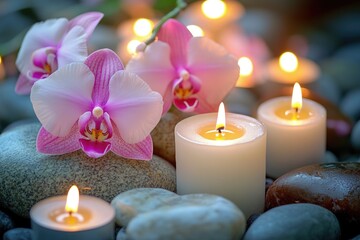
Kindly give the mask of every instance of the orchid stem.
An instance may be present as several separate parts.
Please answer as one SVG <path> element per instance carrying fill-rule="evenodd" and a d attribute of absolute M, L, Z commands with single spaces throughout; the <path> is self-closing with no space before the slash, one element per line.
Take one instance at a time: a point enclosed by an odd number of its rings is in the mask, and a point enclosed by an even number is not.
<path fill-rule="evenodd" d="M 174 17 L 180 13 L 183 9 L 187 7 L 187 3 L 183 0 L 177 0 L 177 4 L 176 8 L 175 8 L 160 19 L 160 20 L 154 28 L 152 32 L 152 34 L 149 39 L 147 39 L 144 43 L 147 45 L 155 41 L 157 34 L 159 31 L 162 25 L 169 19 Z"/>

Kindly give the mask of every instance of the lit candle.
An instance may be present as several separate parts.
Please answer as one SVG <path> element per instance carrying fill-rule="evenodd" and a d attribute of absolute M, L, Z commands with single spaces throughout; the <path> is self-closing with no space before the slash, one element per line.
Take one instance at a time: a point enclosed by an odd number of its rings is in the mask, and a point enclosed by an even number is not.
<path fill-rule="evenodd" d="M 72 186 L 67 196 L 59 196 L 48 198 L 39 202 L 33 206 L 30 212 L 32 228 L 33 230 L 33 240 L 100 240 L 114 240 L 114 222 L 115 212 L 111 205 L 104 201 L 98 198 L 90 196 L 79 195 L 79 191 L 76 186 Z"/>
<path fill-rule="evenodd" d="M 323 106 L 309 99 L 302 99 L 301 89 L 300 84 L 295 83 L 292 97 L 280 97 L 268 100 L 260 105 L 257 112 L 258 118 L 267 128 L 267 175 L 274 178 L 278 177 L 293 169 L 307 165 L 322 162 L 325 153 L 326 141 L 326 111 Z"/>
<path fill-rule="evenodd" d="M 2 58 L 0 55 L 0 80 L 2 80 L 5 76 L 5 69 L 2 62 Z"/>
<path fill-rule="evenodd" d="M 268 66 L 269 76 L 271 80 L 282 83 L 293 84 L 296 82 L 303 83 L 307 83 L 315 81 L 318 77 L 320 73 L 320 70 L 317 64 L 312 61 L 303 58 L 299 58 L 294 54 L 290 52 L 284 52 L 278 59 L 274 59 L 270 61 Z"/>
<path fill-rule="evenodd" d="M 236 87 L 244 87 L 249 88 L 247 87 L 252 87 L 256 84 L 255 81 L 253 74 L 253 64 L 250 58 L 246 57 L 242 57 L 238 59 L 238 64 L 240 68 L 240 70 L 239 77 L 236 84 Z"/>
<path fill-rule="evenodd" d="M 243 212 L 247 218 L 254 213 L 259 213 L 263 211 L 264 204 L 265 184 L 266 133 L 263 125 L 255 119 L 247 116 L 225 112 L 222 105 L 218 113 L 212 113 L 196 115 L 183 120 L 176 125 L 175 131 L 177 188 L 178 194 L 206 193 L 220 195 L 234 202 Z"/>

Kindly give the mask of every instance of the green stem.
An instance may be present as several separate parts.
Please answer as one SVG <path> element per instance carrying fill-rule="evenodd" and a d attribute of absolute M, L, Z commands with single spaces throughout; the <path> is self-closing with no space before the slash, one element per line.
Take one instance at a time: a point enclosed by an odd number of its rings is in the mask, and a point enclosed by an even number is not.
<path fill-rule="evenodd" d="M 145 44 L 148 45 L 154 41 L 155 41 L 157 34 L 159 31 L 162 25 L 169 19 L 174 17 L 180 13 L 183 9 L 187 7 L 187 3 L 183 0 L 177 0 L 177 4 L 176 8 L 175 8 L 164 16 L 160 20 L 154 28 L 150 37 L 150 38 L 145 41 Z"/>

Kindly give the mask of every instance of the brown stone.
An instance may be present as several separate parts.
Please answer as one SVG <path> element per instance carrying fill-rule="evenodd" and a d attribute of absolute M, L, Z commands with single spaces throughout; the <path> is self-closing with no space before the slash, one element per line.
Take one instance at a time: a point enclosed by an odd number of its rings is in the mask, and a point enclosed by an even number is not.
<path fill-rule="evenodd" d="M 277 179 L 269 188 L 266 195 L 266 208 L 269 209 L 277 206 L 295 203 L 310 203 L 319 205 L 328 209 L 336 215 L 341 225 L 343 237 L 349 237 L 354 236 L 360 233 L 360 163 L 350 162 L 346 163 L 328 163 L 311 165 L 297 169 L 286 174 Z"/>
<path fill-rule="evenodd" d="M 191 116 L 191 114 L 182 112 L 174 108 L 172 108 L 169 112 L 162 116 L 161 120 L 155 128 L 151 133 L 152 139 L 153 140 L 154 154 L 159 156 L 166 160 L 175 166 L 176 165 L 175 160 L 175 139 L 174 130 L 177 123 L 186 118 Z"/>

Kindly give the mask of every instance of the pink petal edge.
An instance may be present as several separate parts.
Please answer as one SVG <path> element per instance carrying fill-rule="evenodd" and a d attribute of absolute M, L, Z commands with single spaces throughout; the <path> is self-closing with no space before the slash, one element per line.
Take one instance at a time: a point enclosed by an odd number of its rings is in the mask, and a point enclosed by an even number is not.
<path fill-rule="evenodd" d="M 173 19 L 168 19 L 165 23 L 161 28 L 158 34 L 158 40 L 166 43 L 170 46 L 171 52 L 170 58 L 172 63 L 174 67 L 179 68 L 185 68 L 187 64 L 187 47 L 189 40 L 193 37 L 190 31 L 183 24 L 178 21 Z"/>
<path fill-rule="evenodd" d="M 84 28 L 86 37 L 87 38 L 91 35 L 94 30 L 102 18 L 103 18 L 104 14 L 99 12 L 87 12 L 89 13 L 85 13 L 78 16 L 69 21 L 69 25 L 71 29 L 72 28 L 75 26 L 80 26 Z"/>
<path fill-rule="evenodd" d="M 124 69 L 123 65 L 116 53 L 109 49 L 101 49 L 96 51 L 89 55 L 87 59 L 85 60 L 85 64 L 89 67 L 91 72 L 94 74 L 95 78 L 94 89 L 93 87 L 92 97 L 94 104 L 102 106 L 107 102 L 109 95 L 109 83 L 112 76 L 118 71 Z"/>
<path fill-rule="evenodd" d="M 68 136 L 62 137 L 57 137 L 51 134 L 42 127 L 40 129 L 38 134 L 36 143 L 37 151 L 44 154 L 55 155 L 59 155 L 68 153 L 73 152 L 81 148 L 80 147 L 78 140 L 80 136 L 78 133 L 78 130 L 75 123 L 72 129 Z"/>
<path fill-rule="evenodd" d="M 32 81 L 25 76 L 26 75 L 21 74 L 20 75 L 16 83 L 15 90 L 16 93 L 19 94 L 23 95 L 28 94 L 31 92 L 31 89 L 33 85 Z"/>

